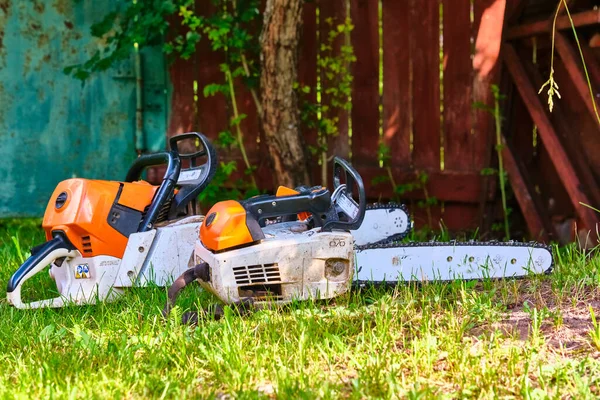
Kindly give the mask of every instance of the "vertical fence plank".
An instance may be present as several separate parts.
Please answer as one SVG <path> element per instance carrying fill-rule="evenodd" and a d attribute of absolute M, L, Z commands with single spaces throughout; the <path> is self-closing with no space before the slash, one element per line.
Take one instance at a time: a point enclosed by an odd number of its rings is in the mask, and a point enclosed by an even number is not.
<path fill-rule="evenodd" d="M 195 78 L 194 57 L 190 60 L 183 60 L 179 58 L 170 66 L 169 73 L 172 84 L 172 91 L 170 117 L 167 137 L 193 130 L 195 126 L 196 111 L 195 106 L 193 84 Z"/>
<path fill-rule="evenodd" d="M 506 0 L 479 0 L 474 2 L 472 32 L 474 44 L 473 65 L 473 86 L 472 99 L 473 103 L 480 103 L 488 107 L 494 107 L 494 98 L 490 85 L 499 81 L 501 65 L 499 58 L 505 12 L 507 7 Z M 473 123 L 473 133 L 478 139 L 475 145 L 473 163 L 475 169 L 481 170 L 492 166 L 492 157 L 495 125 L 493 116 L 488 111 L 481 109 L 474 109 L 472 113 Z M 490 209 L 487 204 L 490 192 L 496 188 L 498 180 L 486 175 L 481 175 L 482 192 L 480 196 L 480 225 L 488 225 L 491 216 Z M 514 16 L 515 2 L 508 2 L 508 13 Z"/>
<path fill-rule="evenodd" d="M 346 0 L 327 0 L 319 2 L 319 19 L 320 45 L 328 43 L 328 36 L 331 31 L 336 29 L 337 25 L 344 24 L 346 17 Z M 344 110 L 332 110 L 324 113 L 327 117 L 339 119 L 337 135 L 329 137 L 327 142 L 328 148 L 328 156 L 339 156 L 344 158 L 348 158 L 350 150 L 348 132 L 348 112 Z M 326 93 L 327 88 L 335 88 L 338 84 L 335 79 L 332 81 L 328 79 L 326 70 L 321 70 L 320 74 L 322 91 L 322 103 L 326 105 L 331 105 L 331 95 Z M 339 35 L 334 42 L 332 53 L 333 57 L 339 56 L 342 47 L 345 43 L 346 39 L 344 35 Z M 331 17 L 333 24 L 331 25 L 326 22 Z"/>
<path fill-rule="evenodd" d="M 412 110 L 410 100 L 410 41 L 413 36 L 412 32 L 408 29 L 410 18 L 410 4 L 406 1 L 383 1 L 383 20 L 383 141 L 390 149 L 391 158 L 390 162 L 392 166 L 408 170 L 411 162 L 410 142 L 411 120 Z"/>
<path fill-rule="evenodd" d="M 172 90 L 167 137 L 193 130 L 195 127 L 196 111 L 193 83 L 196 79 L 196 73 L 195 62 L 197 58 L 197 52 L 195 52 L 189 60 L 184 60 L 179 57 L 169 66 L 169 74 Z M 172 40 L 184 29 L 180 29 L 181 17 L 178 16 L 170 18 L 170 25 L 174 28 L 167 34 L 167 40 Z"/>
<path fill-rule="evenodd" d="M 247 116 L 240 122 L 240 128 L 242 132 L 245 149 L 248 158 L 251 165 L 258 167 L 261 161 L 260 152 L 260 148 L 257 140 L 259 136 L 259 122 L 255 104 L 250 91 L 247 86 L 243 83 L 242 79 L 237 79 L 235 86 L 236 101 L 238 109 L 238 114 Z M 245 170 L 246 166 L 241 159 L 242 162 L 237 165 Z M 235 127 L 231 127 L 232 133 L 237 134 Z M 233 116 L 233 111 L 230 115 Z"/>
<path fill-rule="evenodd" d="M 303 23 L 302 34 L 299 44 L 299 52 L 298 81 L 301 86 L 308 86 L 310 90 L 309 94 L 301 93 L 298 101 L 301 108 L 304 100 L 312 104 L 316 104 L 317 74 L 317 50 L 318 52 L 316 15 L 317 5 L 315 2 L 305 2 L 303 10 Z M 320 170 L 318 167 L 318 155 L 313 155 L 306 151 L 309 161 L 310 172 L 313 186 L 320 183 Z M 317 147 L 318 132 L 316 128 L 303 127 L 302 133 L 306 146 Z"/>
<path fill-rule="evenodd" d="M 443 63 L 443 114 L 445 170 L 467 171 L 473 169 L 473 159 L 475 155 L 475 142 L 482 139 L 482 135 L 476 136 L 471 133 L 471 125 L 472 103 L 471 99 L 472 89 L 471 32 L 470 15 L 471 7 L 470 0 L 443 0 L 443 48 L 444 54 Z"/>
<path fill-rule="evenodd" d="M 502 39 L 503 25 L 506 4 L 506 0 L 479 0 L 474 2 L 474 11 L 473 34 L 475 46 L 473 57 L 473 96 L 472 101 L 482 103 L 489 107 L 493 107 L 494 101 L 491 85 L 499 82 L 501 64 L 499 60 L 499 56 Z M 473 112 L 474 120 L 473 124 L 475 136 L 482 136 L 476 143 L 474 150 L 474 167 L 480 170 L 488 166 L 490 161 L 494 128 L 494 117 L 487 111 L 479 109 Z"/>
<path fill-rule="evenodd" d="M 218 93 L 213 96 L 205 97 L 203 91 L 206 85 L 214 83 L 218 83 L 222 84 L 226 83 L 225 76 L 220 70 L 220 64 L 224 62 L 224 58 L 222 54 L 212 50 L 209 39 L 204 35 L 198 44 L 196 52 L 198 54 L 196 66 L 197 68 L 197 94 L 198 98 L 197 105 L 199 111 L 198 120 L 199 129 L 211 140 L 215 140 L 220 132 L 229 128 L 229 111 L 226 99 L 223 94 Z M 208 16 L 215 12 L 215 6 L 211 3 L 204 5 L 196 4 L 196 11 L 199 15 Z"/>
<path fill-rule="evenodd" d="M 378 49 L 379 45 L 378 26 L 378 2 L 370 0 L 351 0 L 351 16 L 355 27 L 352 33 L 352 42 L 357 60 L 354 64 L 352 70 L 354 81 L 352 93 L 352 161 L 360 166 L 378 166 L 379 111 L 378 106 L 379 102 L 378 81 L 379 58 Z"/>
<path fill-rule="evenodd" d="M 434 0 L 423 1 L 411 0 L 411 29 L 414 33 L 413 40 L 411 44 L 411 53 L 413 68 L 413 93 L 414 139 L 413 161 L 415 168 L 427 170 L 440 170 L 440 103 L 439 58 L 439 2 Z"/>

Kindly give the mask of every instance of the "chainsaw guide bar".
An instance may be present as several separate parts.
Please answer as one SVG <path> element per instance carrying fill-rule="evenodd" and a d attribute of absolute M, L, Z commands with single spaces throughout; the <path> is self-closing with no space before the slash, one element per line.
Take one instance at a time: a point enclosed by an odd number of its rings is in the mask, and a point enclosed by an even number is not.
<path fill-rule="evenodd" d="M 404 239 L 412 230 L 413 225 L 407 208 L 404 204 L 388 203 L 375 203 L 367 205 L 364 219 L 359 229 L 350 231 L 354 237 L 356 246 L 367 245 L 371 245 L 393 241 L 398 241 Z"/>
<path fill-rule="evenodd" d="M 391 284 L 401 281 L 431 281 L 474 280 L 524 277 L 533 274 L 550 274 L 553 268 L 552 247 L 535 242 L 526 243 L 511 241 L 507 242 L 493 241 L 482 242 L 478 241 L 422 242 L 399 243 L 392 241 L 384 243 L 361 245 L 355 247 L 356 261 L 354 282 L 360 285 L 371 283 L 386 283 Z"/>

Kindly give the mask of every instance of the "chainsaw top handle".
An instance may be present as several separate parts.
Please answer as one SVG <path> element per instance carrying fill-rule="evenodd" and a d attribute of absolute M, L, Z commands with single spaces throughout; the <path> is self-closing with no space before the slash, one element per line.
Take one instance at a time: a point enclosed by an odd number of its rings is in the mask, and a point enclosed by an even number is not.
<path fill-rule="evenodd" d="M 334 191 L 331 197 L 332 202 L 332 206 L 322 227 L 322 231 L 330 231 L 334 229 L 351 230 L 355 230 L 359 228 L 364 218 L 366 210 L 366 194 L 362 178 L 354 168 L 345 160 L 336 156 L 333 161 L 333 173 Z M 354 194 L 354 189 L 356 189 L 358 197 L 358 202 L 353 198 Z"/>
<path fill-rule="evenodd" d="M 152 167 L 166 165 L 166 170 L 159 188 L 140 226 L 139 233 L 151 229 L 165 206 L 171 201 L 168 214 L 168 219 L 173 219 L 185 213 L 189 202 L 195 202 L 197 197 L 213 178 L 216 172 L 218 159 L 214 148 L 207 138 L 202 134 L 197 132 L 190 132 L 171 137 L 169 141 L 170 147 L 169 151 L 152 154 L 142 155 L 136 159 L 127 174 L 125 181 L 130 182 L 138 180 L 146 169 Z M 194 151 L 187 153 L 182 152 L 181 142 L 194 140 Z M 189 160 L 189 166 L 182 168 L 182 160 Z M 206 161 L 198 166 L 198 160 L 206 156 Z M 179 188 L 175 195 L 175 188 Z"/>
<path fill-rule="evenodd" d="M 196 200 L 199 194 L 203 191 L 213 178 L 217 170 L 218 164 L 218 157 L 215 149 L 209 141 L 203 134 L 196 132 L 190 132 L 171 137 L 169 141 L 171 150 L 175 152 L 183 160 L 189 160 L 189 166 L 183 168 L 177 182 L 179 189 L 174 198 L 169 213 L 169 220 L 185 214 L 188 204 L 192 203 L 192 209 L 196 209 Z M 188 141 L 188 145 L 193 140 L 194 151 L 187 153 L 183 153 L 182 141 Z M 202 164 L 198 164 L 201 158 L 207 158 Z"/>

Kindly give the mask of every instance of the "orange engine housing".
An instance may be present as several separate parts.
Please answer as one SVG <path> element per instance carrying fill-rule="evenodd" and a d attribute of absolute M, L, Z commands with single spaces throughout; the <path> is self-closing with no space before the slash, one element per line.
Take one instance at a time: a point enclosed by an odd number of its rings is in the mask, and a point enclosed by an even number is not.
<path fill-rule="evenodd" d="M 42 224 L 48 240 L 52 238 L 52 231 L 63 231 L 69 240 L 84 257 L 90 257 L 100 255 L 105 255 L 122 258 L 128 241 L 128 235 L 117 230 L 109 221 L 112 216 L 114 223 L 120 214 L 114 210 L 112 206 L 119 205 L 120 210 L 130 211 L 135 215 L 141 213 L 150 205 L 158 187 L 143 181 L 122 183 L 114 181 L 80 179 L 76 178 L 63 181 L 56 187 L 47 206 Z M 61 203 L 60 209 L 56 206 Z"/>
<path fill-rule="evenodd" d="M 200 228 L 200 238 L 204 246 L 208 249 L 214 251 L 219 251 L 251 243 L 264 237 L 256 222 L 259 232 L 254 229 L 250 229 L 248 225 L 248 215 L 245 209 L 239 202 L 232 200 L 218 202 L 210 209 Z"/>

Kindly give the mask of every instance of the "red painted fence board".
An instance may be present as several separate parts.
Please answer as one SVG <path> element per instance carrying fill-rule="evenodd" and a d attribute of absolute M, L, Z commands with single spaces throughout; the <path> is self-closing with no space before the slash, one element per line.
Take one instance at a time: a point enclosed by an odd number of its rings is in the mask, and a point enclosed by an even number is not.
<path fill-rule="evenodd" d="M 379 130 L 379 98 L 378 83 L 379 63 L 378 2 L 367 0 L 351 0 L 351 15 L 355 28 L 352 33 L 352 42 L 357 60 L 352 69 L 354 80 L 354 85 L 352 93 L 352 161 L 358 165 L 372 165 L 377 163 L 377 158 Z"/>
<path fill-rule="evenodd" d="M 411 118 L 412 112 L 410 75 L 410 41 L 415 39 L 412 31 L 401 28 L 409 26 L 410 18 L 410 4 L 406 1 L 395 1 L 391 2 L 383 2 L 382 18 L 383 26 L 383 142 L 389 147 L 392 158 L 389 163 L 393 166 L 407 166 L 411 164 L 410 136 L 411 132 Z"/>
<path fill-rule="evenodd" d="M 445 169 L 460 171 L 473 170 L 474 146 L 477 139 L 471 132 L 472 124 L 472 89 L 471 48 L 470 3 L 463 1 L 444 0 L 443 45 L 443 113 L 444 151 Z"/>
<path fill-rule="evenodd" d="M 412 94 L 414 126 L 414 140 L 413 160 L 415 168 L 422 170 L 440 170 L 440 103 L 439 58 L 439 2 L 434 0 L 422 1 L 413 0 L 411 4 L 411 20 L 410 29 L 414 34 L 415 39 L 411 43 L 411 53 L 413 69 L 413 90 Z"/>

